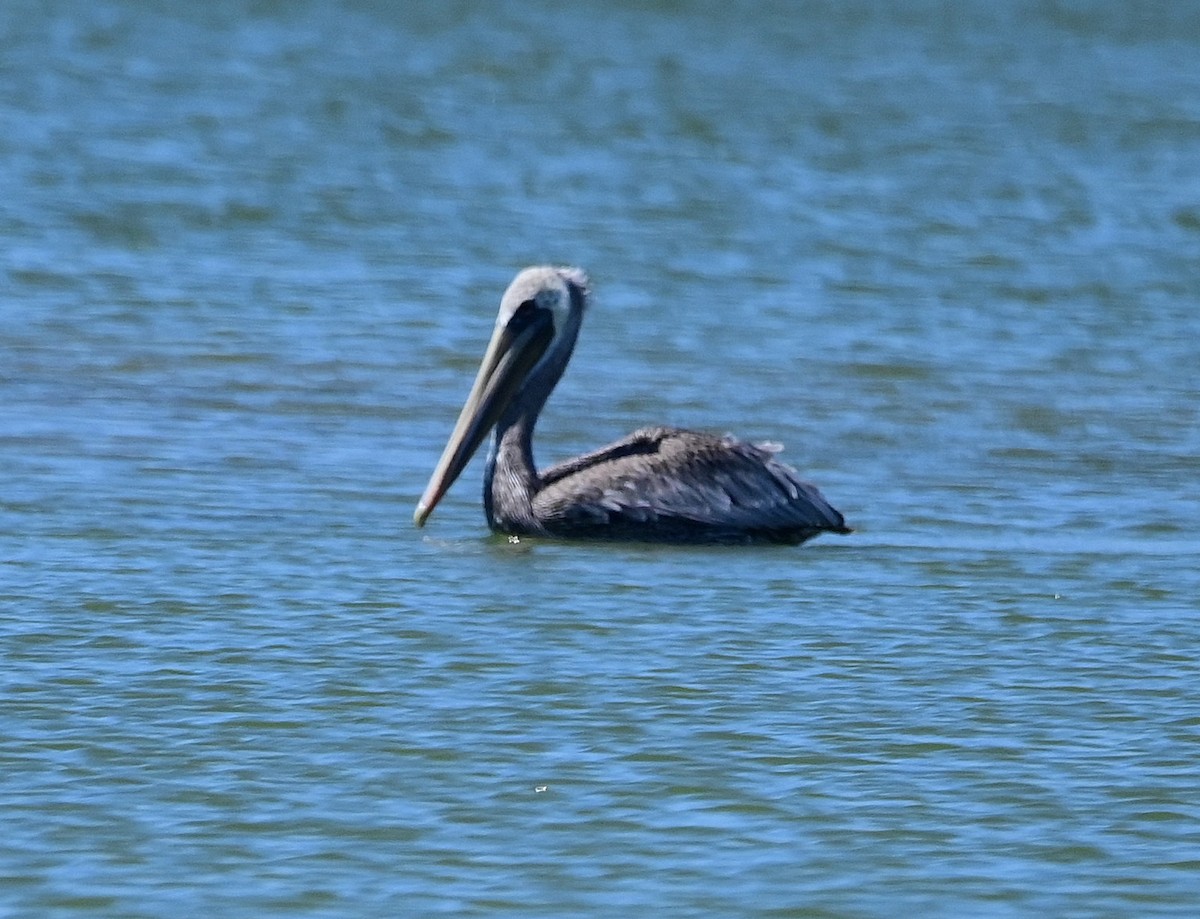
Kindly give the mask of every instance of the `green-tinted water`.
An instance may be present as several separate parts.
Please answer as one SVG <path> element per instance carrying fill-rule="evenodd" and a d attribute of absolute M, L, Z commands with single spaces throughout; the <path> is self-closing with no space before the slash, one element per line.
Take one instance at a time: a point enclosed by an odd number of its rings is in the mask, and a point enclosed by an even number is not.
<path fill-rule="evenodd" d="M 631 916 L 1122 916 L 1191 915 L 1200 899 L 1198 678 L 1200 378 L 1200 15 L 1192 5 L 1037 5 L 625 3 L 590 11 L 553 4 L 350 4 L 16 3 L 0 9 L 0 806 L 0 916 Z M 858 530 L 799 549 L 722 550 L 503 542 L 484 533 L 476 464 L 422 532 L 409 517 L 468 387 L 503 287 L 521 265 L 546 261 L 584 264 L 598 289 L 575 359 L 538 432 L 541 461 L 565 458 L 657 421 L 777 440 Z"/>

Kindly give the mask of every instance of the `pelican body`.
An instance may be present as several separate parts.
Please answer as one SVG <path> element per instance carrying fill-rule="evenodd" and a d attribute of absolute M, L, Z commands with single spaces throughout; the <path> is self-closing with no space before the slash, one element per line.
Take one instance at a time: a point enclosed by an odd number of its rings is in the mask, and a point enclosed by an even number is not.
<path fill-rule="evenodd" d="M 473 386 L 439 462 L 417 506 L 413 521 L 421 527 L 489 433 L 494 430 L 485 472 L 483 502 L 490 529 L 509 535 L 719 544 L 764 542 L 798 544 L 823 532 L 849 533 L 842 515 L 790 467 L 774 459 L 780 447 L 666 427 L 643 428 L 606 447 L 539 471 L 533 461 L 532 436 L 539 414 L 571 358 L 589 298 L 589 280 L 579 268 L 533 267 L 520 271 L 503 296 L 496 325 Z"/>

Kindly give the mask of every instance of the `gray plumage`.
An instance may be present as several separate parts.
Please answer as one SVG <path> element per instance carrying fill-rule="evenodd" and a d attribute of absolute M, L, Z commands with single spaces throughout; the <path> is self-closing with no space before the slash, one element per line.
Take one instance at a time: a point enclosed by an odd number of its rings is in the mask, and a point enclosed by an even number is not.
<path fill-rule="evenodd" d="M 608 446 L 538 472 L 532 459 L 532 436 L 537 417 L 571 357 L 588 299 L 588 281 L 581 270 L 541 267 L 521 271 L 504 296 L 494 335 L 470 396 L 414 517 L 421 526 L 492 426 L 495 430 L 485 473 L 484 506 L 490 528 L 514 535 L 704 543 L 776 542 L 798 544 L 822 532 L 849 533 L 842 516 L 791 467 L 776 460 L 777 445 L 744 443 L 733 438 L 664 427 L 644 428 Z"/>

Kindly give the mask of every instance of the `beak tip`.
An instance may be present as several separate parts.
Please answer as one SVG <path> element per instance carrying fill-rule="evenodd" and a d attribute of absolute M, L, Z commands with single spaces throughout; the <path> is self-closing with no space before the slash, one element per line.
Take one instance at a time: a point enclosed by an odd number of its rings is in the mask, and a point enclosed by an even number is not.
<path fill-rule="evenodd" d="M 429 516 L 430 510 L 424 502 L 419 502 L 415 510 L 413 517 L 413 521 L 416 527 L 421 528 L 423 527 L 428 516 Z"/>

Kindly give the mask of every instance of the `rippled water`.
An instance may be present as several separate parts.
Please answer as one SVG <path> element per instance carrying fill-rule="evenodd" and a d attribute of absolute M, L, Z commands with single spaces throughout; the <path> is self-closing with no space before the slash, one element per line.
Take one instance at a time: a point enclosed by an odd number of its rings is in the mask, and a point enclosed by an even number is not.
<path fill-rule="evenodd" d="M 1192 4 L 850 4 L 624 3 L 593 12 L 550 4 L 13 3 L 0 9 L 0 680 L 0 916 L 322 915 L 1021 916 L 1191 915 L 1200 899 L 1198 643 L 1200 470 L 1200 18 Z M 503 287 L 520 266 L 546 260 L 587 266 L 598 291 L 578 352 L 538 431 L 540 460 L 561 459 L 658 421 L 777 440 L 858 530 L 797 549 L 710 549 L 504 541 L 485 533 L 476 463 L 421 532 L 409 517 L 469 385 Z"/>

